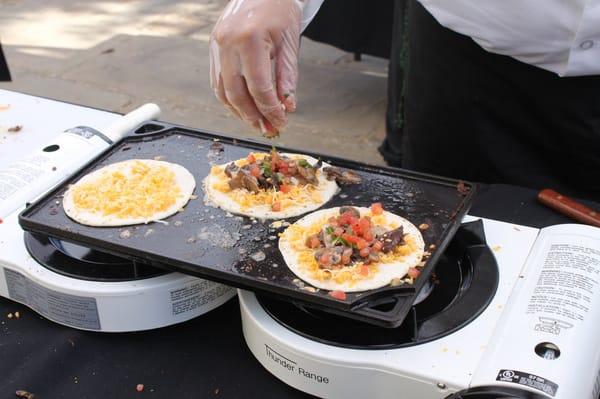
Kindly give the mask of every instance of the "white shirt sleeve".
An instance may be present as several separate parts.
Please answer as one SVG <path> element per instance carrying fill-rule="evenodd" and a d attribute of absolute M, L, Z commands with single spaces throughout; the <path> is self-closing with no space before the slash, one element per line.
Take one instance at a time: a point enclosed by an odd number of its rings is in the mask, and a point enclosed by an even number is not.
<path fill-rule="evenodd" d="M 305 29 L 315 16 L 322 4 L 324 0 L 305 0 L 304 3 L 303 14 L 301 24 L 301 31 L 304 31 Z"/>
<path fill-rule="evenodd" d="M 554 72 L 561 76 L 600 75 L 600 0 L 422 0 L 418 0 L 442 25 L 456 32 L 469 36 L 487 51 L 512 57 L 523 62 Z"/>

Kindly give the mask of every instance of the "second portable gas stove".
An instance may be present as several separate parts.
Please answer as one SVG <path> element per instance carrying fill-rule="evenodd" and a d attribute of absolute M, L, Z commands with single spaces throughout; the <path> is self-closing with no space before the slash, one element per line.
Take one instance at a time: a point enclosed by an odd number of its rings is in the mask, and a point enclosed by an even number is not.
<path fill-rule="evenodd" d="M 600 302 L 597 276 L 600 271 L 600 239 L 597 228 L 583 227 L 585 234 L 552 243 L 548 236 L 564 234 L 560 226 L 542 230 L 484 219 L 463 225 L 437 265 L 431 283 L 412 307 L 410 315 L 400 327 L 388 329 L 339 318 L 293 303 L 269 299 L 247 291 L 239 292 L 244 335 L 249 348 L 261 364 L 276 377 L 299 390 L 321 397 L 335 398 L 478 399 L 598 399 L 600 356 L 596 329 L 600 320 L 598 309 Z M 565 247 L 592 244 L 579 252 L 570 265 L 563 264 L 564 274 L 571 276 L 571 281 L 557 281 L 557 262 L 565 262 Z M 541 257 L 552 245 L 557 253 Z M 585 253 L 590 253 L 588 266 L 584 266 Z"/>

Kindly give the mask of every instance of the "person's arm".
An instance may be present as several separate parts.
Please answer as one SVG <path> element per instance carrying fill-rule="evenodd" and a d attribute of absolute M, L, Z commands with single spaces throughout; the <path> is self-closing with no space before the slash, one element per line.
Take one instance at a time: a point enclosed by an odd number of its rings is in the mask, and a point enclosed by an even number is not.
<path fill-rule="evenodd" d="M 286 111 L 294 112 L 296 108 L 296 88 L 298 76 L 298 51 L 301 30 L 309 23 L 320 7 L 322 0 L 232 0 L 225 8 L 211 35 L 210 44 L 210 71 L 211 85 L 218 99 L 238 117 L 268 136 L 275 136 L 287 123 Z"/>

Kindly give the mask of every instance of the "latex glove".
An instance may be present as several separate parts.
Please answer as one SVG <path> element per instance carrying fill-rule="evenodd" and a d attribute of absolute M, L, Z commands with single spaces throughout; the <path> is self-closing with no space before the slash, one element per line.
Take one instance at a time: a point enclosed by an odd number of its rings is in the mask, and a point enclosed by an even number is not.
<path fill-rule="evenodd" d="M 304 2 L 300 0 L 231 0 L 224 10 L 213 30 L 210 41 L 211 85 L 218 99 L 237 116 L 259 130 L 268 137 L 276 136 L 287 124 L 286 111 L 294 112 L 296 108 L 296 89 L 298 77 L 298 53 Z"/>

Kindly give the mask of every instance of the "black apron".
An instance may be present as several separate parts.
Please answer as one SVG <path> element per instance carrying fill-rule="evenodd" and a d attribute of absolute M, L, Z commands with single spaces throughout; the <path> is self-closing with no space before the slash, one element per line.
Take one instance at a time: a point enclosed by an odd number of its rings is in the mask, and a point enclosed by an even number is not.
<path fill-rule="evenodd" d="M 0 81 L 10 81 L 11 77 L 9 71 L 2 49 L 1 44 L 0 47 Z"/>
<path fill-rule="evenodd" d="M 600 199 L 600 76 L 573 77 L 561 78 L 555 74 L 521 62 L 509 57 L 490 53 L 484 50 L 471 39 L 443 27 L 416 1 L 408 0 L 408 60 L 405 72 L 402 128 L 388 133 L 382 152 L 389 163 L 419 171 L 482 182 L 507 183 L 532 187 L 538 189 L 546 187 L 557 189 L 565 194 L 594 199 Z"/>
<path fill-rule="evenodd" d="M 395 4 L 404 0 L 369 1 L 359 0 L 325 0 L 315 17 L 302 34 L 313 40 L 329 44 L 343 50 L 357 54 L 366 54 L 384 58 L 389 58 Z"/>

